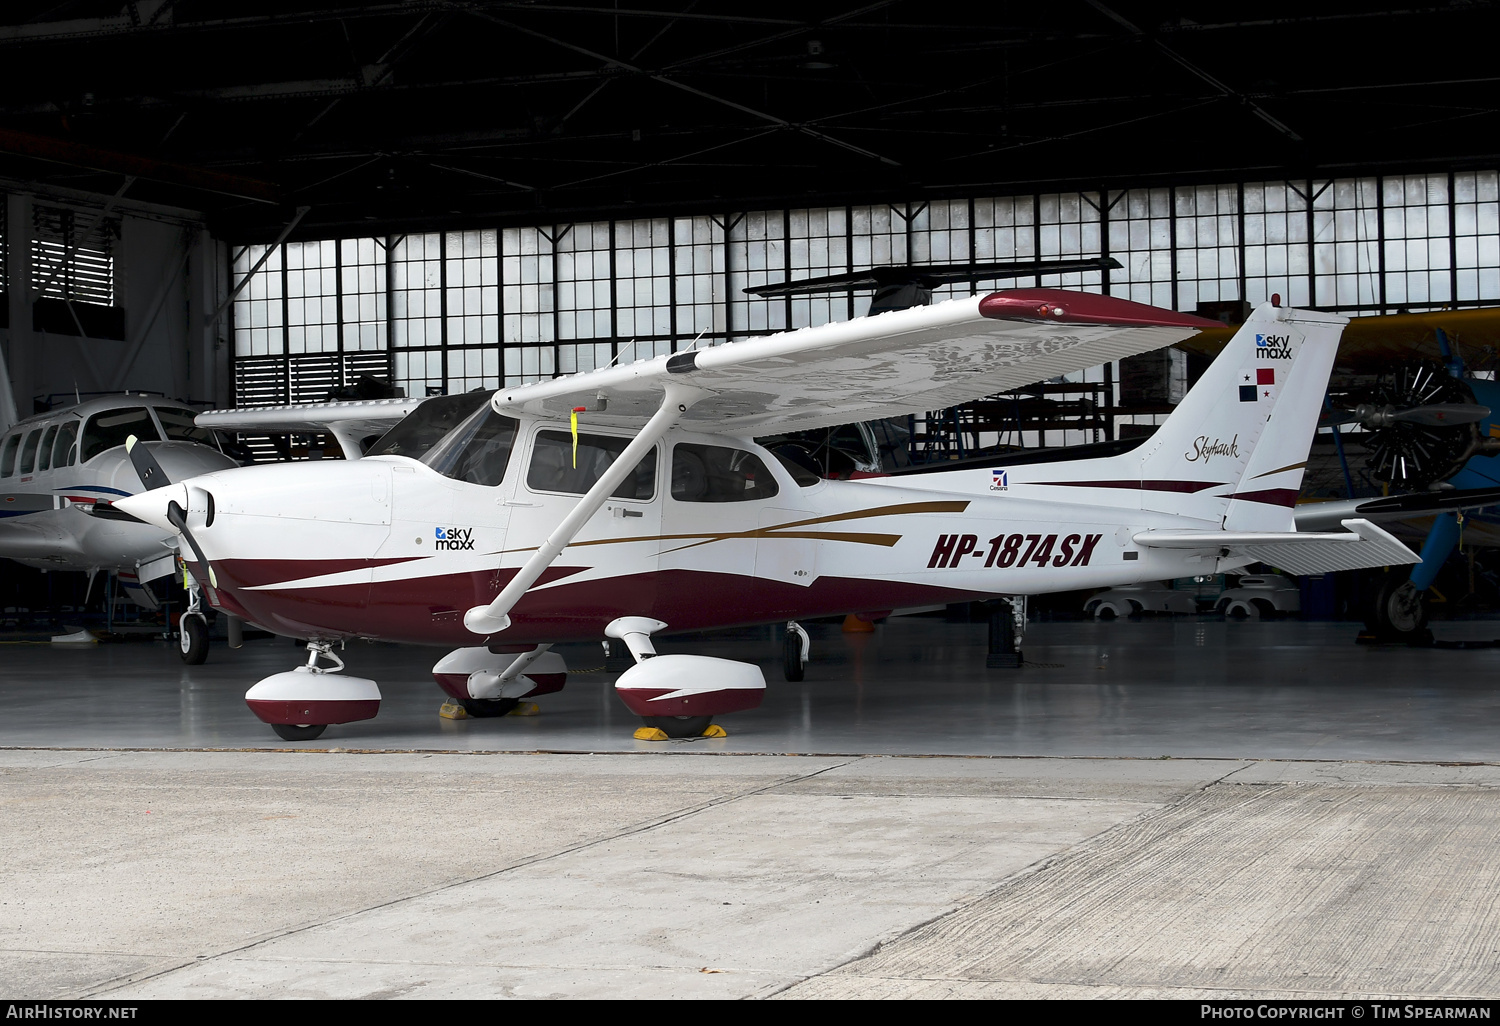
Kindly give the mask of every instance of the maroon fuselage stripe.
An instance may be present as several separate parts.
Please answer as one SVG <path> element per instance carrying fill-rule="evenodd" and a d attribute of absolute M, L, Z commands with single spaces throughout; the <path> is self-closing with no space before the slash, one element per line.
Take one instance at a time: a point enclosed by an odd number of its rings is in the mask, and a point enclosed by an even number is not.
<path fill-rule="evenodd" d="M 1175 480 L 1109 480 L 1105 481 L 1054 481 L 1022 482 L 1030 484 L 1065 487 L 1081 487 L 1142 490 L 1183 493 L 1194 493 L 1210 488 L 1221 486 L 1228 482 L 1173 481 Z"/>
<path fill-rule="evenodd" d="M 609 621 L 625 615 L 651 616 L 669 624 L 671 633 L 836 615 L 855 610 L 899 608 L 970 600 L 986 596 L 965 590 L 899 582 L 824 577 L 808 587 L 742 575 L 684 570 L 666 570 L 529 591 L 511 612 L 512 625 L 502 637 L 507 644 L 598 640 Z M 363 637 L 408 643 L 459 646 L 481 643 L 462 623 L 463 612 L 476 605 L 488 604 L 517 571 L 511 568 L 392 581 L 327 587 L 253 591 L 229 583 L 223 570 L 215 603 L 264 628 L 287 636 L 320 638 Z M 585 567 L 550 567 L 539 583 L 543 584 L 587 570 Z"/>
<path fill-rule="evenodd" d="M 1295 506 L 1298 493 L 1297 489 L 1267 489 L 1255 491 L 1234 493 L 1228 498 L 1274 505 L 1290 508 Z"/>

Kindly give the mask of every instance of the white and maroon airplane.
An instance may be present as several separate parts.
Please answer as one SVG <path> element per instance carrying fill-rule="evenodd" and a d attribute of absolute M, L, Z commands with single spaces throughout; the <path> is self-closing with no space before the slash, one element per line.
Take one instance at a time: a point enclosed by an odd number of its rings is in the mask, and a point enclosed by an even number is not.
<path fill-rule="evenodd" d="M 756 665 L 654 650 L 653 636 L 733 625 L 788 621 L 789 647 L 806 658 L 799 618 L 1081 589 L 1224 571 L 1262 560 L 1296 574 L 1416 562 L 1416 556 L 1380 527 L 1352 518 L 1330 533 L 1296 533 L 1292 510 L 1345 318 L 1263 304 L 1154 435 L 1123 456 L 828 481 L 796 446 L 761 447 L 752 438 L 934 409 L 1168 345 L 1213 322 L 1098 295 L 1027 288 L 721 345 L 499 391 L 429 400 L 400 422 L 362 460 L 269 466 L 207 474 L 116 502 L 135 517 L 182 530 L 216 606 L 274 633 L 310 639 L 308 665 L 261 680 L 246 696 L 251 709 L 286 739 L 316 737 L 328 725 L 375 716 L 381 695 L 375 681 L 345 675 L 332 647 L 354 637 L 455 647 L 433 669 L 439 686 L 474 712 L 501 713 L 523 697 L 560 689 L 567 673 L 552 644 L 609 637 L 624 641 L 637 662 L 615 684 L 626 706 L 669 736 L 701 735 L 713 716 L 759 705 L 766 682 Z M 299 413 L 309 425 L 368 415 L 368 406 L 347 404 Z M 203 415 L 200 424 L 256 430 L 253 410 Z"/>

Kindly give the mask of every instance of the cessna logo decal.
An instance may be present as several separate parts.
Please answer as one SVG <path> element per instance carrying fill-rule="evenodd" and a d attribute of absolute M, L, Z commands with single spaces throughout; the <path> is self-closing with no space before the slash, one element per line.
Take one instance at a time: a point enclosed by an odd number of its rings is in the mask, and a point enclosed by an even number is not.
<path fill-rule="evenodd" d="M 435 528 L 435 550 L 456 550 L 461 551 L 474 549 L 473 529 L 449 528 L 440 528 Z"/>
<path fill-rule="evenodd" d="M 1032 565 L 1042 567 L 1087 566 L 1096 546 L 1102 538 L 1101 534 L 1067 535 L 1059 542 L 1058 534 L 1020 534 L 998 535 L 988 541 L 987 549 L 981 548 L 976 535 L 944 535 L 938 538 L 927 568 L 957 568 L 965 556 L 977 559 L 984 558 L 984 566 L 1004 568 Z"/>
<path fill-rule="evenodd" d="M 991 491 L 1006 491 L 1008 488 L 1008 471 L 1000 469 L 996 469 L 992 471 L 991 483 L 989 487 Z"/>
<path fill-rule="evenodd" d="M 1201 461 L 1207 464 L 1213 456 L 1228 456 L 1238 459 L 1237 434 L 1227 443 L 1216 437 L 1211 444 L 1206 436 L 1199 436 L 1193 443 L 1193 449 L 1183 454 L 1184 458 L 1191 463 Z"/>
<path fill-rule="evenodd" d="M 1256 358 L 1260 360 L 1280 360 L 1291 359 L 1289 335 L 1261 334 L 1257 333 L 1256 338 Z"/>

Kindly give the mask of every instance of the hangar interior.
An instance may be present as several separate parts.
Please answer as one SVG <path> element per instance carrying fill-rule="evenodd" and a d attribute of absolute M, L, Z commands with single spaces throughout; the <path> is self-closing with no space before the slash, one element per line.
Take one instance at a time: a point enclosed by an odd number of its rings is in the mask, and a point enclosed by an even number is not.
<path fill-rule="evenodd" d="M 1440 558 L 1421 588 L 1434 622 L 1354 641 L 1371 603 L 1410 613 L 1404 574 L 1198 574 L 1146 590 L 1033 597 L 1028 610 L 977 603 L 809 623 L 807 677 L 784 680 L 781 625 L 685 635 L 672 649 L 759 665 L 770 684 L 764 706 L 727 716 L 728 736 L 642 741 L 615 692 L 622 650 L 565 643 L 568 688 L 510 716 L 441 716 L 427 648 L 353 643 L 351 668 L 380 666 L 387 711 L 299 745 L 276 739 L 245 710 L 242 686 L 303 658 L 281 637 L 237 637 L 219 616 L 207 665 L 181 663 L 170 635 L 189 599 L 176 576 L 143 608 L 118 580 L 0 560 L 0 793 L 19 827 L 0 835 L 14 920 L 0 927 L 0 990 L 39 997 L 448 996 L 1202 998 L 1481 1000 L 1494 997 L 1494 709 L 1488 674 L 1500 657 L 1500 536 L 1480 508 L 1443 513 L 1442 495 L 1500 483 L 1459 466 L 1494 453 L 1477 427 L 1420 459 L 1354 406 L 1404 407 L 1414 367 L 1441 366 L 1465 384 L 1438 401 L 1473 406 L 1496 379 L 1500 265 L 1500 77 L 1490 74 L 1496 5 L 1079 3 L 988 11 L 909 2 L 566 4 L 543 0 L 401 0 L 392 3 L 27 0 L 0 14 L 0 492 L 9 502 L 51 445 L 15 422 L 124 392 L 194 411 L 485 392 L 867 316 L 882 284 L 865 278 L 821 293 L 756 295 L 751 290 L 881 268 L 927 269 L 1104 258 L 1097 268 L 932 284 L 930 302 L 1028 287 L 1095 293 L 1236 325 L 1264 302 L 1355 317 L 1368 355 L 1339 362 L 1303 485 L 1304 499 L 1436 497 L 1397 537 Z M 1188 346 L 1099 364 L 850 437 L 871 471 L 1140 441 L 1164 421 L 1213 355 Z M 244 465 L 340 459 L 332 433 L 276 431 L 225 436 L 225 453 Z"/>

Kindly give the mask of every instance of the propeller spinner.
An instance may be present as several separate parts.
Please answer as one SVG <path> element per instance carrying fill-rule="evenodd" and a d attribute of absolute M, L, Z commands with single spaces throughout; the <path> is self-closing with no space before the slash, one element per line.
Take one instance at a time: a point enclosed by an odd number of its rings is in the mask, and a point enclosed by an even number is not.
<path fill-rule="evenodd" d="M 130 435 L 125 443 L 128 456 L 145 490 L 150 491 L 172 483 L 152 453 L 136 436 Z M 183 505 L 174 500 L 167 503 L 166 518 L 187 542 L 200 564 L 206 568 L 209 583 L 214 589 L 218 587 L 214 569 L 188 526 L 186 512 Z M 209 509 L 208 521 L 212 521 L 212 507 L 213 501 L 211 493 L 208 497 Z M 183 495 L 186 500 L 187 490 L 184 486 Z"/>

